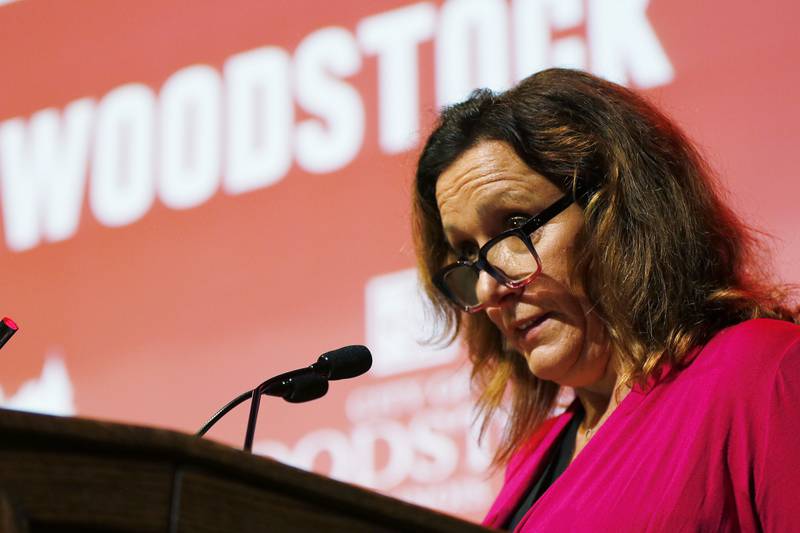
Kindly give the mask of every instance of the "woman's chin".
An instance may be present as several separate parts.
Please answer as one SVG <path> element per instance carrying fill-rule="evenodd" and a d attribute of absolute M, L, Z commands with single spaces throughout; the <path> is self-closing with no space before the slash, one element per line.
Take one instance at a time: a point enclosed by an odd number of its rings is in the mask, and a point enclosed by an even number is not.
<path fill-rule="evenodd" d="M 565 354 L 553 354 L 541 349 L 535 349 L 525 355 L 530 370 L 533 375 L 542 380 L 551 381 L 555 382 L 561 385 L 568 385 L 563 381 L 568 380 L 569 371 L 575 363 L 574 358 L 569 357 Z"/>

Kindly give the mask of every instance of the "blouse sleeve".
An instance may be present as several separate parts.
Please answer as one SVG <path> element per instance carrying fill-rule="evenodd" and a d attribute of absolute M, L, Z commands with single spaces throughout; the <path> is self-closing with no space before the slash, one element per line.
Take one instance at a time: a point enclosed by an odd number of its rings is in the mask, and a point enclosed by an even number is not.
<path fill-rule="evenodd" d="M 756 458 L 754 472 L 755 502 L 763 532 L 779 532 L 796 530 L 800 521 L 800 340 L 796 340 L 785 352 L 777 368 L 770 395 L 764 438 L 763 455 Z"/>

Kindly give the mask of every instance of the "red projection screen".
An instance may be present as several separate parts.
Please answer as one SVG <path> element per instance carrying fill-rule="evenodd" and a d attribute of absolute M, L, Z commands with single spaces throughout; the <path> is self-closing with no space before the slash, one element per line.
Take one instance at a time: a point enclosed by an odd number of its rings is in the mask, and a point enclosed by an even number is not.
<path fill-rule="evenodd" d="M 366 343 L 376 357 L 372 373 L 350 382 L 334 382 L 325 399 L 300 406 L 265 399 L 254 449 L 287 462 L 471 519 L 481 518 L 497 487 L 497 477 L 487 474 L 490 443 L 476 444 L 467 365 L 460 347 L 431 347 L 418 343 L 433 331 L 416 290 L 409 221 L 410 185 L 418 149 L 440 106 L 461 99 L 478 85 L 501 89 L 539 69 L 554 65 L 583 68 L 641 91 L 679 121 L 711 161 L 734 206 L 752 226 L 763 230 L 780 280 L 797 283 L 800 248 L 795 211 L 800 189 L 794 160 L 800 125 L 797 21 L 800 9 L 796 2 L 649 0 L 452 0 L 445 2 L 370 1 L 74 1 L 20 0 L 0 3 L 0 253 L 2 257 L 1 313 L 14 317 L 22 328 L 0 357 L 0 399 L 6 407 L 195 431 L 223 403 L 274 374 L 311 363 L 322 352 L 347 344 Z M 243 406 L 213 429 L 208 437 L 241 447 L 246 418 Z"/>

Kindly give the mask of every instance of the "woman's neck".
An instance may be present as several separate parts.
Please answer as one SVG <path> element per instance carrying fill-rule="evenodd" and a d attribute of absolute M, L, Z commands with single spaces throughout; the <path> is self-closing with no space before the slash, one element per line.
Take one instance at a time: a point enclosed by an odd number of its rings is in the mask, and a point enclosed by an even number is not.
<path fill-rule="evenodd" d="M 619 390 L 620 374 L 610 368 L 602 379 L 586 387 L 575 388 L 575 393 L 583 408 L 585 415 L 582 425 L 587 429 L 594 429 L 606 419 L 626 395 L 627 390 Z"/>

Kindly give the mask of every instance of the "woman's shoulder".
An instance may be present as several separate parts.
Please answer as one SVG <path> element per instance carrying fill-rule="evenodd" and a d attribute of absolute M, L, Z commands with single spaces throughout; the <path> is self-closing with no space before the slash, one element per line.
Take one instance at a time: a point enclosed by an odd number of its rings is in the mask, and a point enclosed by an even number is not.
<path fill-rule="evenodd" d="M 764 368 L 764 365 L 778 364 L 790 351 L 800 349 L 800 326 L 786 321 L 767 319 L 752 319 L 726 328 L 717 333 L 701 351 L 705 353 L 711 353 L 723 355 L 716 363 L 727 363 L 740 369 L 744 367 Z"/>
<path fill-rule="evenodd" d="M 735 403 L 748 402 L 757 397 L 762 397 L 775 387 L 776 380 L 781 380 L 781 375 L 800 373 L 800 326 L 784 321 L 768 319 L 753 319 L 725 328 L 715 335 L 699 352 L 687 369 L 697 382 L 701 382 L 707 394 L 713 394 L 721 402 L 726 395 Z"/>
<path fill-rule="evenodd" d="M 709 344 L 716 342 L 718 352 L 717 363 L 726 367 L 718 381 L 727 386 L 718 388 L 713 400 L 721 406 L 713 411 L 723 421 L 726 410 L 729 415 L 729 426 L 725 433 L 726 464 L 734 483 L 738 483 L 747 497 L 746 505 L 755 505 L 763 531 L 777 531 L 792 530 L 794 516 L 790 510 L 796 508 L 800 457 L 797 452 L 800 448 L 800 326 L 784 321 L 759 319 L 747 321 L 722 331 Z M 722 365 L 726 358 L 733 360 L 735 365 Z M 738 367 L 738 372 L 732 372 L 731 367 Z"/>
<path fill-rule="evenodd" d="M 721 330 L 716 337 L 725 338 L 734 338 L 752 340 L 765 340 L 771 338 L 776 340 L 781 339 L 796 339 L 800 338 L 800 325 L 788 321 L 766 318 L 757 318 L 744 321 Z"/>

